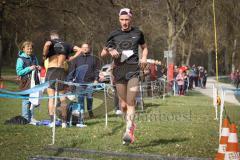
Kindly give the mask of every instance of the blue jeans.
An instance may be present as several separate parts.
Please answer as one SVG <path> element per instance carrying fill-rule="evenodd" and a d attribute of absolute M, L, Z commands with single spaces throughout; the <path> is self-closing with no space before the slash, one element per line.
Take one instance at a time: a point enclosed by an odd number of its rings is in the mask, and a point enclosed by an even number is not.
<path fill-rule="evenodd" d="M 29 121 L 30 123 L 32 116 L 33 118 L 34 112 L 34 107 L 30 110 L 31 103 L 30 102 L 28 99 L 23 99 L 22 104 L 22 117 L 23 117 Z"/>
<path fill-rule="evenodd" d="M 78 89 L 77 90 L 79 93 L 80 94 L 78 98 L 78 102 L 80 105 L 80 111 L 82 110 L 84 113 L 85 105 L 85 96 L 87 100 L 87 108 L 88 112 L 91 111 L 92 111 L 93 97 L 93 90 L 92 86 L 88 86 L 86 87 L 81 87 Z M 84 92 L 84 94 L 81 94 L 81 92 Z"/>

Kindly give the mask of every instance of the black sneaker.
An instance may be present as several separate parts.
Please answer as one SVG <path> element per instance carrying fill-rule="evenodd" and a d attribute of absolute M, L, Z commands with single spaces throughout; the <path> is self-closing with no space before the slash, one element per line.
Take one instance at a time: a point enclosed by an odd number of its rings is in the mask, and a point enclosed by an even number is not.
<path fill-rule="evenodd" d="M 95 117 L 92 111 L 87 112 L 89 113 L 89 118 L 91 119 L 95 118 Z"/>

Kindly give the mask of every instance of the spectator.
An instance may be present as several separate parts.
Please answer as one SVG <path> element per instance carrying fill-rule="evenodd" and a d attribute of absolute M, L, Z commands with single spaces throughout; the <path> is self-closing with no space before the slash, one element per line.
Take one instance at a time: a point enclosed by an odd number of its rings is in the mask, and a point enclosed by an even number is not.
<path fill-rule="evenodd" d="M 206 86 L 208 74 L 206 69 L 204 69 L 204 73 L 203 82 L 203 88 L 206 88 Z"/>
<path fill-rule="evenodd" d="M 195 63 L 192 67 L 193 73 L 194 78 L 193 76 L 195 87 L 198 87 L 198 83 L 199 79 L 198 75 L 199 75 L 198 69 L 195 65 Z"/>
<path fill-rule="evenodd" d="M 157 79 L 161 78 L 162 77 L 164 73 L 163 74 L 163 69 L 161 65 L 161 61 L 159 61 L 156 63 L 157 69 Z"/>
<path fill-rule="evenodd" d="M 186 78 L 186 76 L 181 68 L 180 70 L 179 68 L 179 73 L 177 74 L 176 79 L 178 87 L 178 94 L 180 95 L 184 95 L 184 82 Z"/>
<path fill-rule="evenodd" d="M 19 51 L 18 56 L 19 56 L 16 63 L 16 72 L 17 74 L 20 78 L 20 84 L 19 88 L 22 90 L 25 90 L 30 88 L 31 80 L 31 76 L 33 71 L 35 70 L 39 70 L 42 68 L 38 65 L 38 61 L 37 58 L 33 53 L 33 43 L 30 41 L 25 41 L 21 46 L 21 50 Z M 22 117 L 23 117 L 31 124 L 35 125 L 38 121 L 34 119 L 34 107 L 35 106 L 31 107 L 31 101 L 30 103 L 29 99 L 23 99 L 22 104 Z"/>
<path fill-rule="evenodd" d="M 157 80 L 157 67 L 156 62 L 158 62 L 153 60 L 153 62 L 149 64 L 150 78 L 151 81 L 153 81 Z"/>
<path fill-rule="evenodd" d="M 235 79 L 236 85 L 237 90 L 240 82 L 240 73 L 238 69 L 236 71 L 235 77 L 236 81 Z"/>
<path fill-rule="evenodd" d="M 196 75 L 193 69 L 191 68 L 190 67 L 188 72 L 189 78 L 189 88 L 190 90 L 193 89 L 193 85 L 194 79 L 196 76 Z"/>
<path fill-rule="evenodd" d="M 185 78 L 184 81 L 184 93 L 185 95 L 186 91 L 188 91 L 189 87 L 189 75 L 188 68 L 185 68 L 185 70 L 183 72 Z"/>
<path fill-rule="evenodd" d="M 84 83 L 98 83 L 99 75 L 99 63 L 97 59 L 90 53 L 90 45 L 86 43 L 85 43 L 81 45 L 82 50 L 82 54 L 72 61 L 72 70 L 74 70 L 78 67 L 82 65 L 88 65 L 88 69 L 85 75 L 84 79 Z M 78 101 L 80 104 L 80 108 L 85 108 L 85 97 L 87 102 L 87 107 L 88 113 L 90 118 L 94 118 L 94 115 L 92 110 L 93 106 L 93 90 L 92 86 L 88 86 L 86 87 L 82 87 L 80 88 L 80 92 L 83 91 L 87 91 L 87 93 L 83 95 L 80 95 Z M 84 124 L 83 119 L 84 118 L 80 118 L 79 122 L 79 126 L 83 125 Z M 83 110 L 81 110 L 82 114 L 83 117 Z"/>
<path fill-rule="evenodd" d="M 175 90 L 175 94 L 176 92 L 178 95 L 179 91 L 179 88 L 177 83 L 176 78 L 179 72 L 179 70 L 178 66 L 175 65 L 174 67 L 174 71 L 173 76 L 174 74 L 173 88 Z"/>
<path fill-rule="evenodd" d="M 199 81 L 200 83 L 199 84 L 201 88 L 204 88 L 204 84 L 202 83 L 204 83 L 205 71 L 203 67 L 199 67 Z"/>
<path fill-rule="evenodd" d="M 122 115 L 121 106 L 120 108 L 119 100 L 117 92 L 115 83 L 114 78 L 114 76 L 112 74 L 112 65 L 111 68 L 110 72 L 111 72 L 110 78 L 110 82 L 112 86 L 114 104 L 115 112 L 116 115 Z M 103 73 L 100 72 L 99 75 L 99 80 L 100 82 L 104 81 L 104 77 Z"/>
<path fill-rule="evenodd" d="M 151 84 L 152 86 L 150 75 L 150 62 L 148 62 L 144 70 L 144 83 L 146 84 L 147 88 L 147 96 L 149 97 L 153 96 L 152 93 L 152 88 Z"/>

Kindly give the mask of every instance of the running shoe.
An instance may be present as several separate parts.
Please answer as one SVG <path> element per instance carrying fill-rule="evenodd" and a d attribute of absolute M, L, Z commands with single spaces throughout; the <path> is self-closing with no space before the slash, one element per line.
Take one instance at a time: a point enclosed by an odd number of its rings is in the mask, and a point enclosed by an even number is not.
<path fill-rule="evenodd" d="M 136 125 L 137 124 L 133 123 L 129 131 L 126 131 L 123 137 L 123 144 L 133 144 L 135 139 L 134 134 L 134 130 L 136 129 Z"/>
<path fill-rule="evenodd" d="M 62 123 L 62 128 L 67 128 L 67 123 Z"/>
<path fill-rule="evenodd" d="M 80 123 L 75 125 L 77 126 L 75 127 L 82 128 L 87 127 L 87 125 Z"/>
<path fill-rule="evenodd" d="M 32 125 L 36 125 L 40 122 L 39 121 L 33 118 L 32 117 L 30 122 L 28 123 Z"/>
<path fill-rule="evenodd" d="M 121 110 L 116 110 L 115 114 L 118 115 L 122 115 L 123 114 Z"/>
<path fill-rule="evenodd" d="M 52 122 L 47 125 L 47 126 L 51 128 L 53 128 L 54 124 L 54 122 Z"/>

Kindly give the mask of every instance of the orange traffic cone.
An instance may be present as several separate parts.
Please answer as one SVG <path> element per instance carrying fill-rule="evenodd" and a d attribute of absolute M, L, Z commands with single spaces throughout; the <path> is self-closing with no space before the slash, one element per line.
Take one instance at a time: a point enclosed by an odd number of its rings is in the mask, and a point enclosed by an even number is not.
<path fill-rule="evenodd" d="M 226 150 L 225 156 L 225 160 L 239 160 L 240 158 L 239 153 L 238 144 L 237 129 L 235 124 L 232 124 L 230 128 L 230 132 L 227 145 Z"/>
<path fill-rule="evenodd" d="M 218 152 L 216 155 L 215 160 L 224 160 L 226 149 L 227 144 L 229 135 L 229 123 L 228 119 L 224 119 L 222 128 L 220 141 L 219 145 Z"/>

